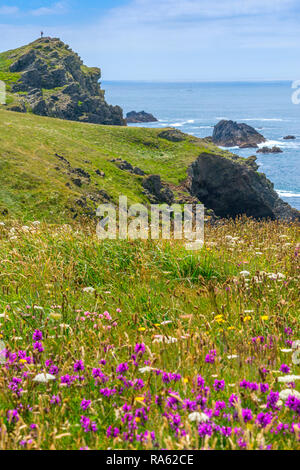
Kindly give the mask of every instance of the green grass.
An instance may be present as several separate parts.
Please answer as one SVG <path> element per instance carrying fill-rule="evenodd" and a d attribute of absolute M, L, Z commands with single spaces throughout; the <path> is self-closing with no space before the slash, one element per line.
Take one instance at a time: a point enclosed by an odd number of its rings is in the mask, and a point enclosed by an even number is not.
<path fill-rule="evenodd" d="M 77 205 L 76 201 L 84 196 L 88 198 L 90 194 L 97 194 L 97 190 L 104 190 L 109 194 L 114 202 L 118 201 L 119 194 L 126 194 L 130 202 L 147 202 L 141 183 L 143 178 L 117 168 L 111 159 L 121 158 L 142 169 L 148 174 L 160 174 L 163 181 L 178 185 L 186 178 L 186 170 L 201 152 L 209 151 L 230 156 L 228 152 L 223 152 L 212 145 L 188 136 L 183 142 L 173 143 L 158 137 L 160 130 L 141 128 L 93 125 L 42 117 L 29 114 L 19 114 L 0 109 L 0 211 L 10 216 L 30 220 L 37 219 L 53 222 L 73 220 L 74 210 L 81 216 L 86 211 Z M 73 169 L 80 167 L 87 171 L 91 176 L 90 182 L 84 182 L 80 188 L 70 181 L 73 176 L 54 154 L 59 154 L 67 159 Z M 97 169 L 105 172 L 105 179 L 95 174 Z M 90 205 L 94 211 L 97 204 L 91 202 Z"/>

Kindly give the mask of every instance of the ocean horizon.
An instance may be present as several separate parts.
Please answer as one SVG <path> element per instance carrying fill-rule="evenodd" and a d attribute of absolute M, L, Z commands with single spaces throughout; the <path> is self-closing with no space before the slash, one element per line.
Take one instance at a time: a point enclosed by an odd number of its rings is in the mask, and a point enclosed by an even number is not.
<path fill-rule="evenodd" d="M 260 171 L 265 173 L 274 184 L 275 189 L 283 200 L 300 210 L 300 106 L 292 103 L 292 81 L 285 80 L 245 81 L 138 81 L 127 80 L 123 81 L 111 80 L 102 82 L 102 87 L 105 91 L 106 100 L 111 104 L 123 107 L 124 114 L 132 110 L 139 111 L 143 110 L 153 114 L 159 122 L 133 125 L 144 127 L 175 127 L 186 133 L 202 138 L 212 135 L 214 125 L 222 119 L 228 119 L 249 124 L 265 136 L 268 141 L 260 146 L 279 146 L 284 152 L 279 154 L 256 154 L 256 149 L 241 149 L 234 147 L 227 149 L 245 158 L 255 154 Z M 283 140 L 286 135 L 294 135 L 296 140 Z"/>

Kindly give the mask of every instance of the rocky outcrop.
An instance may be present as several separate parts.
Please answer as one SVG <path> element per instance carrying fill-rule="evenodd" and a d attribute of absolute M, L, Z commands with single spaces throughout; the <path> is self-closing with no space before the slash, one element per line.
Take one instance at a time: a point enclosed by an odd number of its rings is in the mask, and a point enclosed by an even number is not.
<path fill-rule="evenodd" d="M 265 146 L 256 151 L 258 152 L 257 153 L 267 154 L 276 153 L 283 153 L 283 151 L 278 146 L 268 147 Z"/>
<path fill-rule="evenodd" d="M 232 121 L 222 120 L 215 126 L 212 138 L 213 143 L 219 146 L 227 147 L 231 147 L 238 146 L 242 148 L 253 148 L 257 147 L 257 145 L 266 141 L 266 139 L 252 127 L 248 125 L 243 123 L 239 123 Z"/>
<path fill-rule="evenodd" d="M 282 138 L 285 140 L 295 140 L 296 138 L 296 137 L 292 135 L 288 135 Z"/>
<path fill-rule="evenodd" d="M 254 164 L 256 162 L 252 156 L 248 161 L 235 160 L 219 155 L 207 153 L 202 153 L 192 165 L 188 168 L 188 180 L 190 193 L 195 196 L 208 208 L 213 209 L 217 216 L 224 217 L 235 217 L 242 214 L 256 218 L 287 219 L 285 220 L 299 219 L 300 213 L 281 200 L 274 190 L 273 185 L 264 174 L 256 172 Z"/>
<path fill-rule="evenodd" d="M 177 129 L 171 128 L 172 129 L 167 129 L 158 134 L 158 137 L 168 140 L 172 142 L 180 142 L 186 140 L 187 137 L 188 136 Z"/>
<path fill-rule="evenodd" d="M 134 174 L 141 176 L 145 175 L 145 172 L 139 168 L 137 167 L 133 167 L 130 163 L 125 160 L 120 159 L 118 158 L 119 159 L 115 159 L 109 160 L 114 163 L 122 170 L 127 171 Z"/>
<path fill-rule="evenodd" d="M 100 89 L 99 81 L 101 74 L 100 68 L 90 68 L 85 66 L 79 56 L 60 40 L 55 38 L 42 38 L 25 47 L 11 52 L 8 58 L 11 63 L 10 72 L 18 74 L 19 78 L 10 88 L 10 92 L 15 100 L 10 109 L 15 110 L 30 111 L 35 114 L 70 120 L 100 124 L 125 125 L 122 109 L 117 106 L 109 106 L 104 99 L 104 91 Z"/>
<path fill-rule="evenodd" d="M 175 200 L 174 194 L 172 190 L 164 183 L 162 183 L 160 175 L 151 175 L 143 179 L 142 185 L 145 189 L 144 194 L 147 196 L 151 203 L 165 203 L 169 205 L 173 204 Z"/>
<path fill-rule="evenodd" d="M 132 111 L 128 113 L 127 112 L 126 119 L 127 123 L 146 123 L 157 122 L 158 120 L 151 114 L 144 111 L 136 112 L 137 111 Z"/>

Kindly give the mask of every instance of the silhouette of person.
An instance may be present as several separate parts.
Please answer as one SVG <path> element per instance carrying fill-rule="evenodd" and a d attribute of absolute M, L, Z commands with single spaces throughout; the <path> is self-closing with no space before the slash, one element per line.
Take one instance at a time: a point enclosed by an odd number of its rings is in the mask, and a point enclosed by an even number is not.
<path fill-rule="evenodd" d="M 42 32 L 41 30 L 41 38 L 43 38 L 44 34 L 43 30 Z"/>

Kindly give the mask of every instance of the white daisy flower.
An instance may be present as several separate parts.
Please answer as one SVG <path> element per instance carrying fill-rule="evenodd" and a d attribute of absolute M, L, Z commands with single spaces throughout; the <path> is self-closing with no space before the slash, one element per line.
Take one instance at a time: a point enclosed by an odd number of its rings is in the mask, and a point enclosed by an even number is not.
<path fill-rule="evenodd" d="M 190 422 L 194 422 L 201 423 L 209 421 L 209 418 L 205 413 L 193 412 L 188 415 L 188 418 Z"/>
<path fill-rule="evenodd" d="M 56 380 L 56 377 L 53 375 L 46 373 L 39 373 L 41 374 L 37 374 L 34 378 L 33 381 L 40 383 L 47 383 L 52 380 Z"/>

